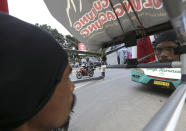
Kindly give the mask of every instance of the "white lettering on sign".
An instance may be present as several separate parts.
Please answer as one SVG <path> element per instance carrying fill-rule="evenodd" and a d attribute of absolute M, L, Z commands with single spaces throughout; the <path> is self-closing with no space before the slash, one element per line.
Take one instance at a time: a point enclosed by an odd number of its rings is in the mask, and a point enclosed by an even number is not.
<path fill-rule="evenodd" d="M 93 33 L 95 31 L 97 31 L 103 28 L 103 25 L 110 21 L 113 21 L 117 19 L 116 16 L 117 15 L 118 18 L 123 17 L 126 13 L 124 9 L 123 10 L 123 5 L 126 9 L 127 13 L 130 13 L 134 11 L 132 9 L 131 4 L 132 5 L 135 11 L 139 12 L 143 10 L 144 8 L 161 9 L 163 6 L 163 4 L 161 0 L 130 0 L 130 2 L 129 4 L 128 0 L 123 0 L 122 5 L 120 4 L 122 3 L 116 3 L 113 7 L 116 13 L 116 14 L 114 12 L 111 7 L 109 0 L 97 0 L 93 2 L 91 10 L 87 12 L 80 18 L 77 21 L 73 22 L 71 21 L 70 14 L 71 4 L 74 10 L 74 11 L 78 13 L 76 9 L 76 5 L 74 4 L 74 0 L 68 0 L 67 3 L 67 8 L 66 8 L 68 19 L 69 17 L 69 23 L 71 27 L 72 27 L 82 35 L 82 36 L 87 37 Z M 83 1 L 79 0 L 80 6 L 80 13 L 82 10 L 82 2 Z"/>
<path fill-rule="evenodd" d="M 70 17 L 70 13 L 71 5 L 72 4 L 74 10 L 76 13 L 76 5 L 74 4 L 74 0 L 67 0 L 67 9 L 66 7 L 67 17 L 68 17 L 70 26 L 72 26 L 72 22 Z M 82 10 L 82 2 L 83 1 L 79 0 L 80 6 L 79 4 L 80 8 L 80 13 Z"/>
<path fill-rule="evenodd" d="M 143 69 L 145 75 L 155 76 L 157 77 L 168 78 L 172 79 L 170 78 L 175 79 L 181 79 L 181 68 L 142 68 L 142 71 Z"/>

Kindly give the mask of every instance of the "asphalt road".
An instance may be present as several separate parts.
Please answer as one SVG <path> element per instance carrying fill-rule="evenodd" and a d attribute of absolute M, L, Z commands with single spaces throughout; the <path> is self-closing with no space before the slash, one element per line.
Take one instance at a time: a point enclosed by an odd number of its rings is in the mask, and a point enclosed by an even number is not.
<path fill-rule="evenodd" d="M 143 129 L 143 128 L 153 116 L 160 108 L 168 98 L 171 95 L 172 91 L 167 89 L 154 88 L 143 85 L 139 83 L 136 83 L 130 80 L 130 70 L 124 69 L 106 69 L 106 76 L 104 80 L 95 81 L 78 84 L 76 86 L 75 93 L 77 97 L 77 102 L 74 111 L 72 115 L 72 119 L 70 123 L 69 131 L 139 131 Z M 184 106 L 181 117 L 177 126 L 176 131 L 186 131 L 186 106 Z"/>

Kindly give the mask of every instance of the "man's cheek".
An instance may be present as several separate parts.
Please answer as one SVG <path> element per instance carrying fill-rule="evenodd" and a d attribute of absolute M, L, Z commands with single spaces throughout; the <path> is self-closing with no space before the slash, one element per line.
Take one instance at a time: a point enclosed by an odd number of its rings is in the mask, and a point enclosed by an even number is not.
<path fill-rule="evenodd" d="M 181 58 L 177 55 L 174 56 L 174 61 L 179 61 L 180 59 Z"/>
<path fill-rule="evenodd" d="M 73 93 L 72 95 L 72 98 L 71 109 L 73 112 L 73 109 L 76 103 L 76 97 Z"/>

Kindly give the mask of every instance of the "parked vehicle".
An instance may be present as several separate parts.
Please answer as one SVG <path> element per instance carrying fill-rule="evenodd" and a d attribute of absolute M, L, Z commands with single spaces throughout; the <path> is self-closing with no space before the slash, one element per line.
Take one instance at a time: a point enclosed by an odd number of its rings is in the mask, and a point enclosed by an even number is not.
<path fill-rule="evenodd" d="M 95 67 L 94 68 L 102 66 L 101 65 L 101 63 L 99 59 L 94 57 L 89 57 L 89 60 L 93 63 L 91 64 Z"/>
<path fill-rule="evenodd" d="M 86 64 L 83 64 L 77 72 L 76 70 L 76 75 L 77 79 L 81 79 L 84 75 L 85 76 L 93 77 L 94 73 L 94 69 L 93 66 L 91 66 L 89 72 L 88 72 Z"/>
<path fill-rule="evenodd" d="M 137 82 L 149 85 L 150 86 L 160 87 L 165 88 L 170 88 L 174 89 L 178 87 L 178 86 L 181 82 L 181 69 L 179 68 L 134 68 L 136 69 L 131 69 L 131 80 Z"/>

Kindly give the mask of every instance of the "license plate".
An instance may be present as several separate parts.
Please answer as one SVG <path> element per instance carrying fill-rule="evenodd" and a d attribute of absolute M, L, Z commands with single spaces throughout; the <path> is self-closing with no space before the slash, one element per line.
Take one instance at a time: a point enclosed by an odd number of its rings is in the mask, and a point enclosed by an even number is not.
<path fill-rule="evenodd" d="M 158 81 L 154 80 L 154 84 L 157 85 L 166 86 L 166 87 L 170 86 L 170 83 L 166 82 Z"/>

